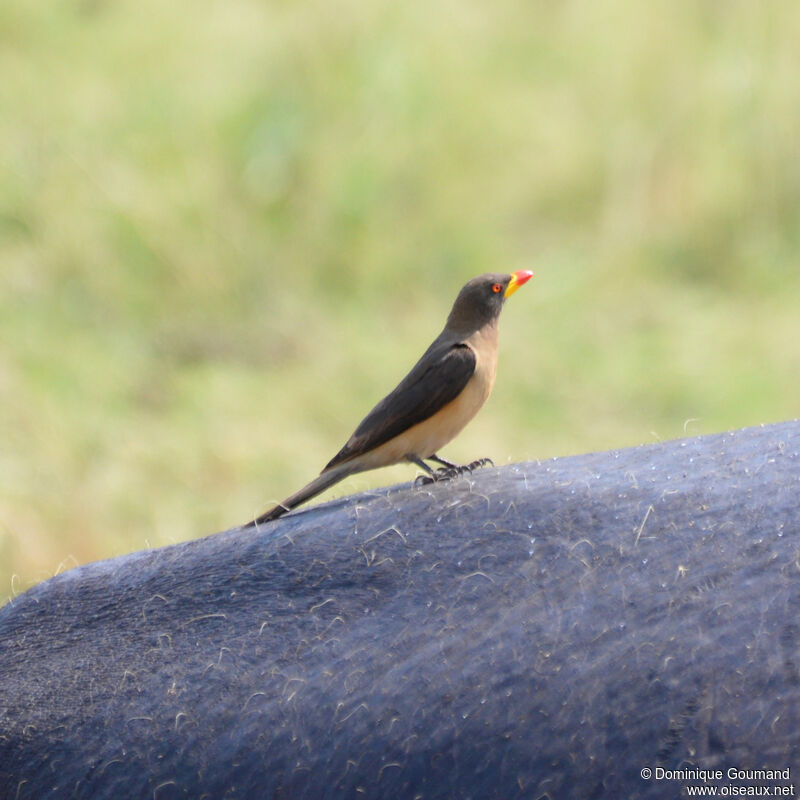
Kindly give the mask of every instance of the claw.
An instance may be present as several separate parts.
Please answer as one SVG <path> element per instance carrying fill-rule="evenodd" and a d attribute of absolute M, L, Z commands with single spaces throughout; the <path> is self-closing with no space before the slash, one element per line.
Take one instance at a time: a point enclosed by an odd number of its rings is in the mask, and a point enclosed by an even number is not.
<path fill-rule="evenodd" d="M 462 468 L 449 468 L 444 467 L 436 469 L 431 475 L 418 475 L 415 479 L 414 486 L 422 486 L 441 481 L 448 480 L 461 474 Z"/>
<path fill-rule="evenodd" d="M 489 458 L 481 458 L 465 465 L 459 465 L 445 466 L 438 468 L 430 475 L 418 475 L 414 482 L 414 486 L 422 486 L 441 481 L 449 480 L 460 476 L 466 473 L 472 473 L 473 470 L 488 465 L 494 466 L 494 462 Z"/>

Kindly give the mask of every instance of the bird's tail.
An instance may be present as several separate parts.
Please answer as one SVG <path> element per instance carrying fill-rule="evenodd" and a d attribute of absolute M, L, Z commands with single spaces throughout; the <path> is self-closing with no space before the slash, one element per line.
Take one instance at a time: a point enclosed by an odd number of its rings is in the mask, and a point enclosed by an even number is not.
<path fill-rule="evenodd" d="M 271 509 L 249 523 L 247 527 L 258 525 L 276 519 L 295 507 L 311 499 L 339 481 L 358 470 L 352 463 L 342 463 L 328 470 L 323 471 L 318 477 Z"/>

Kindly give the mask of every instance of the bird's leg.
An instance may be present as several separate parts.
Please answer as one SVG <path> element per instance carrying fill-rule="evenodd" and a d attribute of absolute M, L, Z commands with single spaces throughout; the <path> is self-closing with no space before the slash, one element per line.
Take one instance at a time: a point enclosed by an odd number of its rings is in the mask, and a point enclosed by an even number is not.
<path fill-rule="evenodd" d="M 468 472 L 472 472 L 474 469 L 482 467 L 488 464 L 494 466 L 494 462 L 489 458 L 484 458 L 478 459 L 466 465 L 458 465 L 440 457 L 436 453 L 428 457 L 428 459 L 443 465 L 442 468 L 437 469 L 433 475 L 433 480 L 439 480 L 453 478 Z"/>
<path fill-rule="evenodd" d="M 430 456 L 429 455 L 428 459 L 436 462 L 447 468 L 454 469 L 458 469 L 459 465 L 440 457 L 436 454 L 434 454 Z"/>
<path fill-rule="evenodd" d="M 406 460 L 416 465 L 429 474 L 423 476 L 421 475 L 414 480 L 415 485 L 423 485 L 437 481 L 436 472 L 418 456 L 411 454 L 406 455 Z"/>

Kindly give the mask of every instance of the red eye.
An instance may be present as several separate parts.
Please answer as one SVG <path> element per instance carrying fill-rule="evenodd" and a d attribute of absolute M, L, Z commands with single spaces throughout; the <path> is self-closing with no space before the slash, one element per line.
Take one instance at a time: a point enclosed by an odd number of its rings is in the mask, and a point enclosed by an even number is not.
<path fill-rule="evenodd" d="M 492 291 L 495 293 L 499 293 L 502 289 L 502 285 L 499 283 L 494 283 L 492 287 Z"/>

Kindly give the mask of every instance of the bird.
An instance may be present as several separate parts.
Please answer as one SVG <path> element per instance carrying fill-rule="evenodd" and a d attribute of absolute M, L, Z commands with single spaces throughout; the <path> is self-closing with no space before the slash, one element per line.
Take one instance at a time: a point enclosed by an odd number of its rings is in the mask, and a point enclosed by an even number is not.
<path fill-rule="evenodd" d="M 403 462 L 414 464 L 426 473 L 417 479 L 426 483 L 449 479 L 492 463 L 490 459 L 482 458 L 465 465 L 458 465 L 439 456 L 438 451 L 453 439 L 475 415 L 489 396 L 495 381 L 498 351 L 498 320 L 506 299 L 534 275 L 530 270 L 519 270 L 509 274 L 484 274 L 470 280 L 459 292 L 442 330 L 403 380 L 369 412 L 337 454 L 325 466 L 318 477 L 248 524 L 254 527 L 276 519 L 350 475 Z M 435 469 L 425 462 L 431 461 L 441 465 Z"/>

